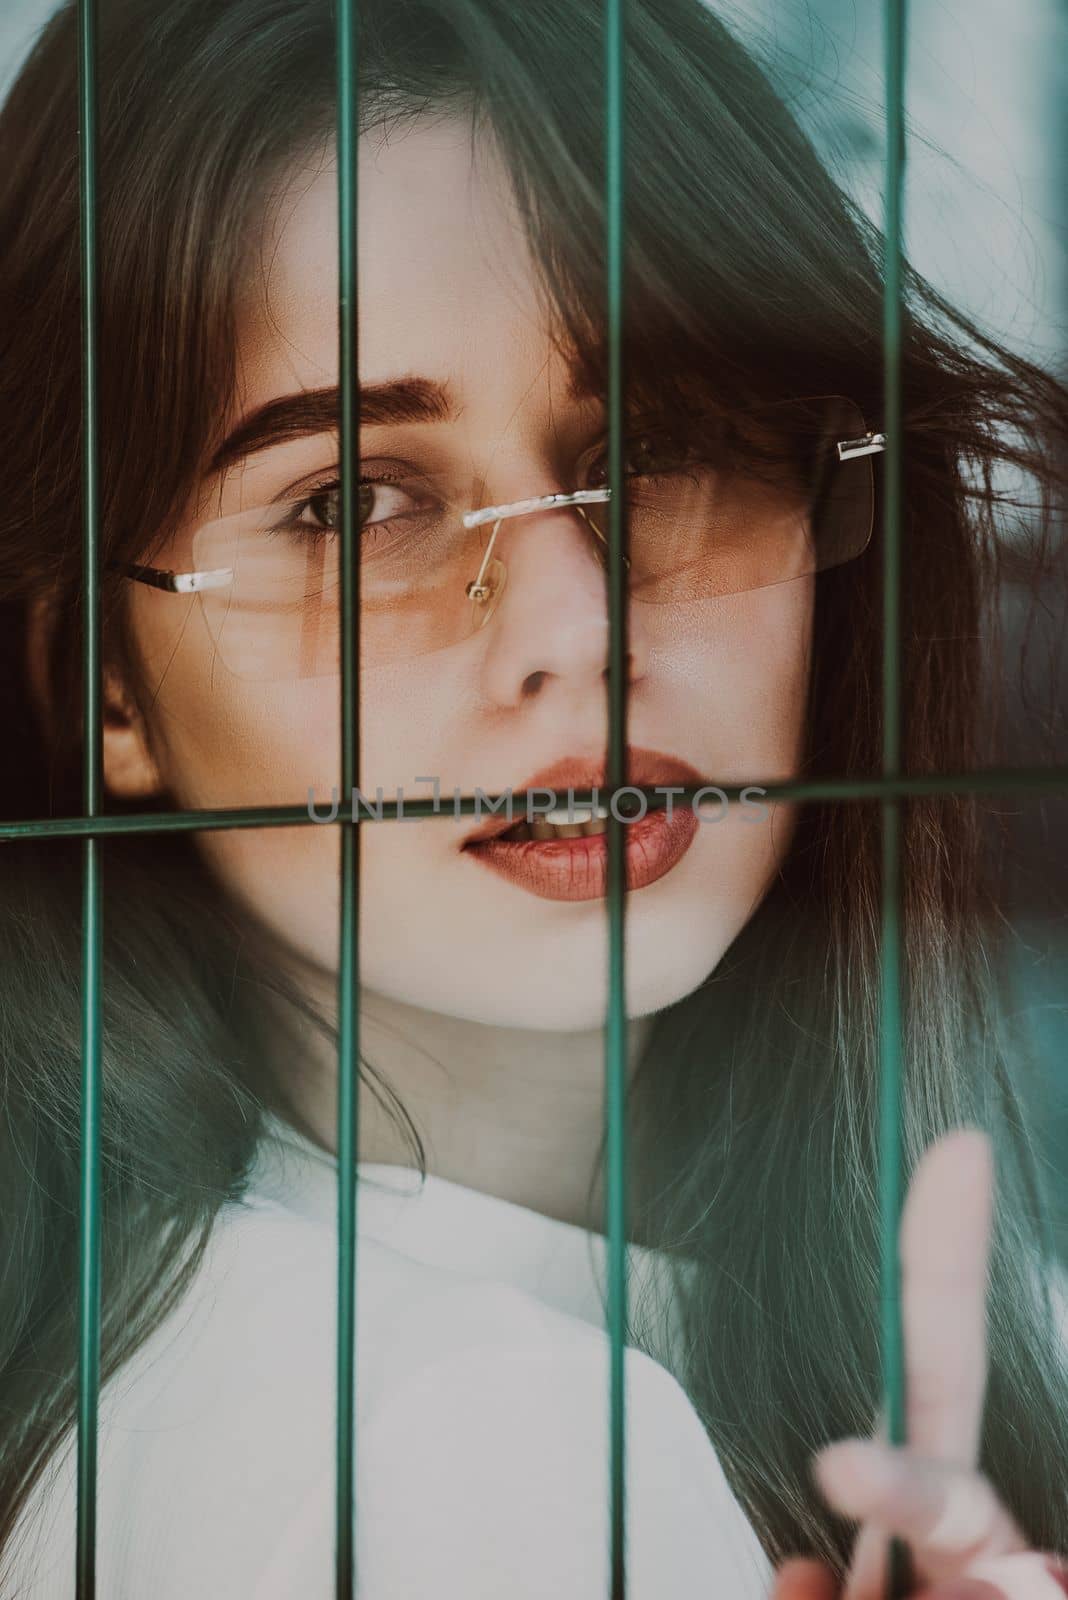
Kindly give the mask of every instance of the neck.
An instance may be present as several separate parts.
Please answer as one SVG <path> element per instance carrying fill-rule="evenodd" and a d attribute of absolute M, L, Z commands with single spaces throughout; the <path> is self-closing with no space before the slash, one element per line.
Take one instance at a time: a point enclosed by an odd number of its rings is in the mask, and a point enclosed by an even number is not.
<path fill-rule="evenodd" d="M 406 1165 L 412 1161 L 410 1141 L 382 1101 L 395 1095 L 420 1136 L 430 1173 L 584 1227 L 601 1228 L 603 1201 L 598 1161 L 604 1118 L 604 1034 L 601 1028 L 565 1033 L 495 1027 L 427 1011 L 364 989 L 360 996 L 360 1053 L 364 1068 L 360 1088 L 360 1160 Z M 300 1041 L 301 1059 L 311 1069 L 301 1078 L 300 1109 L 311 1132 L 326 1148 L 336 1149 L 336 1058 L 325 1040 L 305 1034 Z M 628 1026 L 628 1071 L 634 1070 L 652 1020 L 643 1018 Z"/>

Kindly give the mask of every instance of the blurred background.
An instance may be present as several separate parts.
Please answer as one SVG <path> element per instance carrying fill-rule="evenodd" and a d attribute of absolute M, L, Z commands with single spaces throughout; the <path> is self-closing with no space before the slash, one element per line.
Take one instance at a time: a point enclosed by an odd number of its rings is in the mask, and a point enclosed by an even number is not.
<path fill-rule="evenodd" d="M 908 9 L 908 111 L 911 135 L 907 189 L 908 249 L 917 268 L 1001 335 L 1022 349 L 1068 360 L 1068 0 L 913 0 Z M 756 46 L 844 183 L 877 220 L 881 217 L 882 133 L 882 0 L 713 0 L 713 7 Z M 56 0 L 5 0 L 0 9 L 0 97 L 6 88 Z"/>
<path fill-rule="evenodd" d="M 905 245 L 913 266 L 987 332 L 1068 380 L 1068 0 L 912 0 L 908 7 L 907 112 L 909 137 L 905 186 Z M 756 48 L 845 188 L 881 226 L 884 148 L 882 0 L 715 0 L 715 6 Z M 1011 1005 L 1039 1064 L 1049 1112 L 1043 1124 L 1047 1156 L 1060 1176 L 1060 1234 L 1068 1251 L 1068 797 L 1020 797 L 1001 799 L 1009 862 L 1000 906 L 1010 925 Z M 1007 761 L 1024 766 L 1068 761 L 1068 663 L 1065 659 L 1066 591 L 1050 592 L 1036 614 L 1029 591 L 1007 583 L 1001 601 L 1006 644 L 1004 680 L 994 688 Z M 1050 726 L 1050 681 L 1059 710 Z"/>
<path fill-rule="evenodd" d="M 915 267 L 996 337 L 1068 378 L 1068 0 L 912 0 L 909 10 L 907 97 L 906 249 Z M 842 183 L 877 222 L 881 221 L 884 135 L 882 72 L 883 10 L 881 0 L 714 0 L 714 6 L 755 48 Z M 1012 925 L 1017 1008 L 1037 1042 L 1049 1099 L 1048 1154 L 1063 1174 L 1064 1226 L 1068 1227 L 1068 800 L 1003 800 L 1013 865 L 1003 908 Z M 998 687 L 1010 760 L 1037 765 L 1050 758 L 1049 732 L 1057 734 L 1058 758 L 1068 759 L 1068 740 L 1028 709 L 1021 660 L 1026 597 L 1008 588 L 1003 600 L 1010 645 L 1004 683 Z M 0 8 L 0 98 L 9 83 L 55 0 L 4 0 Z M 1051 669 L 1058 675 L 1062 713 L 1068 709 L 1068 680 L 1059 656 L 1065 617 L 1060 593 L 1029 645 L 1028 670 L 1041 691 Z"/>

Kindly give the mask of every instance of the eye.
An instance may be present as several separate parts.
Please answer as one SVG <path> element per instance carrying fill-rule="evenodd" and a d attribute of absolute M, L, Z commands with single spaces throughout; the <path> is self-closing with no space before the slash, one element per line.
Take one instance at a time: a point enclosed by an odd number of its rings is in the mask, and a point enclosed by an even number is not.
<path fill-rule="evenodd" d="M 338 490 L 336 486 L 323 490 L 310 497 L 295 508 L 294 523 L 301 527 L 306 526 L 314 530 L 333 531 L 337 528 L 339 506 L 338 501 Z"/>
<path fill-rule="evenodd" d="M 678 471 L 692 460 L 692 445 L 680 435 L 650 432 L 638 435 L 627 442 L 625 454 L 625 470 L 630 474 L 641 476 L 654 476 Z"/>
<path fill-rule="evenodd" d="M 423 502 L 411 491 L 395 483 L 371 480 L 360 482 L 357 501 L 357 527 L 363 528 L 392 520 L 422 508 Z M 339 525 L 339 486 L 335 484 L 324 487 L 294 507 L 293 526 L 315 532 L 337 532 Z"/>
<path fill-rule="evenodd" d="M 693 444 L 680 434 L 664 429 L 650 429 L 632 434 L 624 441 L 624 471 L 627 476 L 646 477 L 664 476 L 681 471 L 694 460 Z M 606 453 L 602 448 L 592 460 L 585 476 L 589 487 L 604 487 L 608 481 L 608 466 Z"/>

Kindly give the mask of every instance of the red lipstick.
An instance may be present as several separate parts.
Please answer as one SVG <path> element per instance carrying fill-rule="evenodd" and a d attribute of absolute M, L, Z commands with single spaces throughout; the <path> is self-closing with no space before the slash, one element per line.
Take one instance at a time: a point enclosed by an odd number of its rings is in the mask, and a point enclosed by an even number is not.
<path fill-rule="evenodd" d="M 582 833 L 578 836 L 531 837 L 524 812 L 516 819 L 501 814 L 468 835 L 462 848 L 481 863 L 523 889 L 542 898 L 573 902 L 603 898 L 607 891 L 607 838 L 605 832 Z M 699 825 L 691 807 L 675 797 L 670 818 L 666 807 L 649 811 L 640 820 L 624 821 L 625 879 L 627 892 L 644 888 L 670 872 L 687 852 Z M 601 810 L 607 810 L 605 763 L 578 758 L 565 758 L 529 777 L 521 790 L 552 790 L 558 811 L 567 808 L 567 791 L 599 790 Z M 688 762 L 651 750 L 633 748 L 627 751 L 627 783 L 646 788 L 699 787 L 703 778 Z M 574 811 L 580 819 L 589 810 L 576 801 Z M 544 818 L 532 812 L 534 828 Z"/>

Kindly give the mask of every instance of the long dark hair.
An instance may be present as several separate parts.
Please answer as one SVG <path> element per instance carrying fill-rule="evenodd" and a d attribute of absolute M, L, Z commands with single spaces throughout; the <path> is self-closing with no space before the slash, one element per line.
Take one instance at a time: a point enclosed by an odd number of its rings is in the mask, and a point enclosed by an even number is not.
<path fill-rule="evenodd" d="M 870 1427 L 879 1402 L 875 1172 L 879 812 L 855 805 L 807 807 L 782 875 L 709 982 L 659 1018 L 633 1099 L 634 1230 L 688 1265 L 677 1286 L 684 1333 L 678 1370 L 770 1555 L 811 1548 L 841 1563 L 848 1538 L 810 1485 L 808 1457 L 824 1440 Z M 144 561 L 172 527 L 212 450 L 234 381 L 234 290 L 272 178 L 332 127 L 333 18 L 328 0 L 109 0 L 102 8 L 100 157 L 102 500 L 105 555 Z M 881 390 L 880 239 L 835 183 L 754 60 L 699 0 L 634 0 L 630 8 L 628 373 L 634 385 L 745 400 L 846 393 L 877 423 Z M 262 998 L 286 991 L 184 837 L 112 840 L 105 853 L 104 1364 L 113 1371 L 185 1289 L 222 1200 L 242 1191 L 267 1106 L 286 1106 L 262 1031 Z M 46 30 L 0 116 L 0 371 L 3 375 L 0 542 L 5 748 L 18 754 L 0 815 L 79 810 L 80 524 L 75 21 L 69 4 Z M 1055 1264 L 1041 1223 L 1047 1200 L 1018 1086 L 1020 1049 L 1001 1024 L 981 807 L 961 795 L 905 805 L 906 1147 L 910 1164 L 936 1132 L 967 1120 L 992 1130 L 1000 1166 L 984 1466 L 1034 1541 L 1068 1548 L 1068 1407 L 1044 1284 Z M 1050 522 L 1056 453 L 1068 432 L 1068 397 L 1049 376 L 996 346 L 910 274 L 905 321 L 904 758 L 908 772 L 964 769 L 986 758 L 983 632 L 1003 558 Z M 78 1134 L 78 849 L 21 842 L 4 846 L 0 910 L 0 1186 L 0 1539 L 6 1538 L 42 1466 L 72 1422 Z M 596 382 L 603 363 L 601 16 L 596 0 L 362 0 L 364 114 L 375 121 L 455 104 L 490 122 L 508 163 L 560 336 Z M 879 770 L 880 538 L 863 557 L 818 579 L 806 771 L 863 776 Z M 52 708 L 46 724 L 27 710 L 26 626 L 34 608 L 57 619 L 36 700 Z M 106 655 L 136 680 L 119 589 L 104 586 Z M 1034 507 L 1017 516 L 1001 468 L 1038 485 Z"/>

